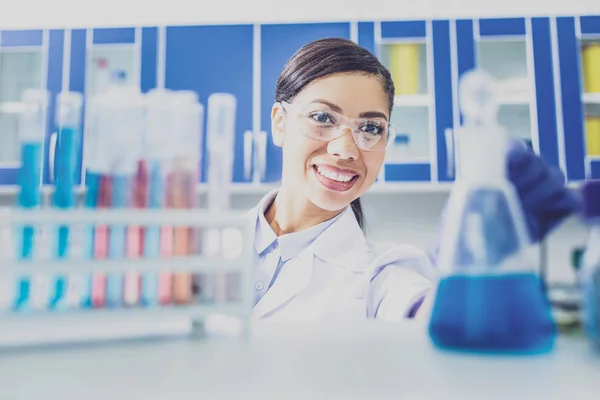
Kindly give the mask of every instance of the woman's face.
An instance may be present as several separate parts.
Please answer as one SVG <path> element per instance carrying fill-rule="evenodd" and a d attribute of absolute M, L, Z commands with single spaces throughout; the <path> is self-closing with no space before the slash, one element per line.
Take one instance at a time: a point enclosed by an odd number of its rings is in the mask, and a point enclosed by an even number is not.
<path fill-rule="evenodd" d="M 385 151 L 369 151 L 360 149 L 356 144 L 351 131 L 352 121 L 349 119 L 369 118 L 386 123 L 389 119 L 389 105 L 380 80 L 374 76 L 352 73 L 330 75 L 315 81 L 305 87 L 293 100 L 290 107 L 284 111 L 285 105 L 275 104 L 272 111 L 272 126 L 274 143 L 282 148 L 283 155 L 282 186 L 295 195 L 305 197 L 321 209 L 329 211 L 341 210 L 369 189 L 378 175 L 384 161 Z M 335 119 L 343 116 L 335 139 L 328 141 L 318 140 L 306 135 L 312 123 L 320 124 Z"/>

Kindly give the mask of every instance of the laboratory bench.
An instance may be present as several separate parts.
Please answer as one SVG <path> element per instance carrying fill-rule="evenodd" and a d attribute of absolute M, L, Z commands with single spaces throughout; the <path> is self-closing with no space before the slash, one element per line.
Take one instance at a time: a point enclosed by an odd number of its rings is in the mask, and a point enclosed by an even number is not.
<path fill-rule="evenodd" d="M 193 340 L 184 339 L 123 342 L 4 351 L 0 353 L 0 398 L 9 400 L 28 399 L 209 399 L 297 399 L 433 399 L 566 399 L 597 400 L 600 395 L 600 354 L 582 337 L 560 335 L 552 353 L 535 356 L 491 356 L 440 351 L 431 346 L 423 321 L 388 323 L 371 321 L 362 323 L 285 323 L 263 322 L 255 323 L 250 336 L 210 336 Z"/>

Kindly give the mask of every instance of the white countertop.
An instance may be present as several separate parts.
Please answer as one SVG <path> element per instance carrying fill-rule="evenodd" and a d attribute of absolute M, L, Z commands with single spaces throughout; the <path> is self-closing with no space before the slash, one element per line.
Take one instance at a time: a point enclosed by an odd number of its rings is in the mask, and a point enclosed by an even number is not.
<path fill-rule="evenodd" d="M 231 337 L 185 340 L 108 343 L 90 346 L 56 347 L 23 351 L 12 350 L 0 352 L 0 400 L 69 399 L 129 399 L 133 400 L 160 399 L 338 399 L 475 399 L 479 400 L 508 399 L 600 399 L 600 354 L 594 352 L 587 341 L 577 338 L 560 337 L 553 352 L 547 355 L 527 357 L 467 355 L 439 351 L 432 347 L 422 322 L 383 323 L 374 321 L 361 324 L 312 325 L 307 323 L 279 324 L 259 323 L 250 338 Z"/>

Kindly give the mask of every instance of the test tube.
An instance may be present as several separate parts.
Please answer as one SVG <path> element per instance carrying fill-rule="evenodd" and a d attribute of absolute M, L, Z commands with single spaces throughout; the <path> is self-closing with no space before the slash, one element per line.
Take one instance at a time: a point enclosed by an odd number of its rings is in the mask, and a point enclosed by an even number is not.
<path fill-rule="evenodd" d="M 208 155 L 208 209 L 212 212 L 218 213 L 230 209 L 231 184 L 233 175 L 233 164 L 235 132 L 236 99 L 233 95 L 225 93 L 215 93 L 209 96 L 208 105 L 207 141 Z M 233 282 L 229 282 L 226 273 L 215 273 L 214 282 L 207 282 L 208 286 L 214 286 L 214 301 L 225 301 L 229 296 L 228 286 Z M 222 252 L 223 247 L 221 241 L 222 231 L 215 229 L 206 231 L 205 250 L 208 255 L 215 255 Z"/>
<path fill-rule="evenodd" d="M 173 169 L 168 180 L 168 195 L 167 202 L 169 207 L 180 209 L 190 209 L 198 206 L 196 191 L 196 185 L 198 181 L 201 160 L 200 153 L 201 122 L 203 111 L 195 93 L 188 91 L 182 91 L 172 93 L 174 109 L 172 124 L 172 131 L 174 139 L 175 151 L 173 163 Z M 183 256 L 191 254 L 195 249 L 195 229 L 188 227 L 175 227 L 173 234 L 173 252 L 175 256 Z M 192 301 L 193 294 L 192 290 L 193 282 L 191 273 L 179 273 L 173 275 L 173 301 L 177 304 L 186 304 Z"/>
<path fill-rule="evenodd" d="M 111 132 L 113 128 L 111 116 L 114 95 L 108 92 L 92 97 L 89 123 L 85 145 L 87 165 L 86 181 L 87 189 L 85 200 L 85 208 L 107 208 L 111 206 L 112 196 L 112 182 L 111 178 L 112 158 Z M 108 241 L 109 235 L 108 226 L 100 224 L 85 231 L 84 242 L 84 258 L 106 259 L 108 255 Z M 95 308 L 104 307 L 106 300 L 106 273 L 94 273 L 91 277 L 89 292 L 81 300 Z"/>
<path fill-rule="evenodd" d="M 159 209 L 166 207 L 166 179 L 172 158 L 173 148 L 170 135 L 165 134 L 169 131 L 173 112 L 170 91 L 154 89 L 146 95 L 145 133 L 144 131 L 143 159 L 140 163 L 139 171 L 146 170 L 147 184 L 144 192 L 138 194 L 146 197 L 145 203 L 148 208 Z M 171 274 L 167 272 L 146 272 L 142 277 L 142 289 L 141 300 L 144 305 L 151 306 L 171 303 Z M 149 226 L 145 228 L 143 240 L 143 257 L 150 258 L 170 257 L 172 252 L 172 228 L 168 226 Z"/>
<path fill-rule="evenodd" d="M 58 128 L 57 141 L 55 153 L 55 165 L 54 169 L 55 181 L 54 205 L 61 209 L 68 209 L 74 207 L 75 201 L 74 189 L 77 171 L 77 156 L 81 148 L 82 134 L 82 116 L 83 94 L 75 92 L 62 92 L 57 95 L 56 102 L 55 123 Z M 79 299 L 83 285 L 83 276 L 74 274 L 68 278 L 61 276 L 57 277 L 55 287 L 55 295 L 50 304 L 54 307 L 70 306 L 79 306 Z M 71 233 L 68 226 L 59 226 L 56 235 L 55 252 L 54 256 L 58 259 L 68 258 L 72 255 L 69 250 Z"/>
<path fill-rule="evenodd" d="M 22 96 L 23 109 L 19 119 L 19 136 L 21 155 L 21 165 L 18 175 L 18 181 L 20 189 L 17 199 L 19 207 L 30 209 L 37 208 L 40 204 L 41 172 L 42 168 L 44 140 L 46 135 L 47 121 L 48 91 L 39 89 L 29 89 L 24 92 Z M 49 278 L 41 274 L 34 274 L 31 278 L 23 277 L 18 280 L 17 295 L 15 303 L 16 308 L 39 307 L 44 307 L 48 300 L 50 288 Z M 18 251 L 17 258 L 22 259 L 30 259 L 34 258 L 36 230 L 35 226 L 25 226 L 19 228 L 18 241 L 17 247 Z"/>
<path fill-rule="evenodd" d="M 109 117 L 111 121 L 110 140 L 112 147 L 112 185 L 111 208 L 128 208 L 133 206 L 133 197 L 138 163 L 141 158 L 141 146 L 144 116 L 143 97 L 137 90 L 131 87 L 124 87 L 109 93 L 112 99 Z M 139 301 L 140 281 L 140 274 L 135 271 L 128 271 L 125 275 L 118 273 L 112 273 L 107 276 L 106 291 L 106 302 L 109 307 L 116 307 L 123 305 L 134 305 Z M 136 226 L 127 226 L 123 224 L 113 224 L 109 230 L 109 246 L 108 253 L 110 259 L 137 258 L 141 255 L 140 242 L 140 228 Z"/>

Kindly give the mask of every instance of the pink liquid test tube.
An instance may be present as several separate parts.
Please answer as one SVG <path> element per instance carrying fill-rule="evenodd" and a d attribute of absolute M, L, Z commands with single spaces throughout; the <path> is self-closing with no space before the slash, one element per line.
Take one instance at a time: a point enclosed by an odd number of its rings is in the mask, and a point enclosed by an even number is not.
<path fill-rule="evenodd" d="M 148 170 L 146 162 L 142 160 L 138 162 L 138 167 L 134 185 L 133 204 L 134 208 L 142 209 L 147 207 L 148 177 Z M 125 274 L 124 289 L 124 303 L 128 306 L 133 306 L 139 304 L 141 296 L 141 287 L 142 281 L 141 274 L 137 271 L 130 271 Z M 127 231 L 126 254 L 129 259 L 137 259 L 141 258 L 143 254 L 144 232 L 145 228 L 141 226 L 128 226 Z"/>
<path fill-rule="evenodd" d="M 101 308 L 105 306 L 106 298 L 106 273 L 94 273 L 92 276 L 92 287 L 91 294 L 92 306 L 95 308 Z M 108 243 L 109 227 L 106 225 L 98 225 L 95 227 L 94 242 L 94 259 L 107 259 L 108 255 Z M 100 179 L 98 204 L 98 208 L 109 208 L 111 204 L 112 190 L 112 184 L 110 176 L 102 176 Z"/>

